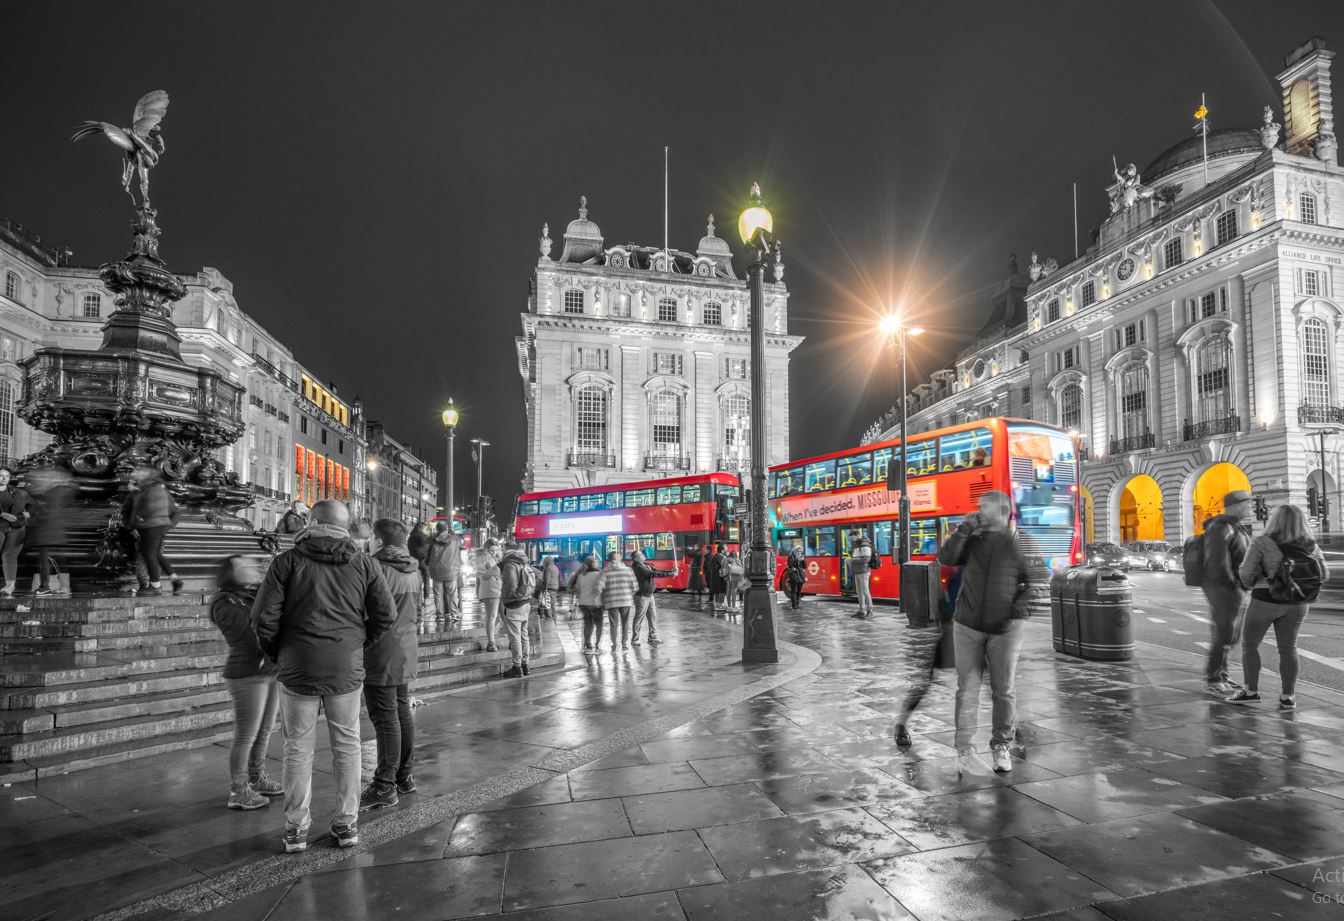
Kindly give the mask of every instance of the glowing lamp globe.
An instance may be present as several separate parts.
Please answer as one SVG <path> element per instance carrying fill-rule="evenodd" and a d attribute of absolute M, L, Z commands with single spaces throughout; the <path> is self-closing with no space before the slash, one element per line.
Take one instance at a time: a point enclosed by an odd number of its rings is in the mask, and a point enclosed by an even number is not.
<path fill-rule="evenodd" d="M 773 233 L 773 217 L 770 212 L 761 202 L 759 184 L 753 183 L 750 204 L 740 215 L 738 225 L 739 233 L 744 244 L 750 244 L 760 231 Z"/>
<path fill-rule="evenodd" d="M 442 412 L 442 421 L 444 426 L 448 428 L 455 428 L 458 423 L 460 417 L 458 411 L 453 404 L 453 402 L 450 398 L 449 407 Z"/>

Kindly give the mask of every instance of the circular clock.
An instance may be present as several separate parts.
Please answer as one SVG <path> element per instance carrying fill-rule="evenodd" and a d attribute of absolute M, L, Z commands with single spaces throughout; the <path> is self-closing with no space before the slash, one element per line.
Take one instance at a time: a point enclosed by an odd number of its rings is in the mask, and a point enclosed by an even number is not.
<path fill-rule="evenodd" d="M 1135 274 L 1137 267 L 1136 260 L 1132 257 L 1125 257 L 1119 264 L 1117 268 L 1117 279 L 1121 282 L 1129 281 Z"/>

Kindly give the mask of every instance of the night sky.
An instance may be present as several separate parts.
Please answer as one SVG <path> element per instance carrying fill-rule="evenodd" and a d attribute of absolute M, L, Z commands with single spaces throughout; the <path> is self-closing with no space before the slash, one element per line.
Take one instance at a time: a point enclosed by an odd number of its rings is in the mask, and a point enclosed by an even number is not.
<path fill-rule="evenodd" d="M 607 242 L 662 243 L 662 146 L 671 145 L 670 246 L 694 251 L 711 210 L 728 237 L 751 180 L 760 180 L 783 242 L 793 332 L 808 337 L 792 360 L 793 456 L 848 446 L 892 399 L 892 382 L 869 334 L 878 316 L 897 303 L 930 331 L 914 356 L 923 374 L 944 366 L 986 319 L 989 291 L 1006 274 L 1010 254 L 1073 259 L 1071 183 L 1077 180 L 1081 245 L 1105 214 L 1112 155 L 1143 166 L 1189 133 L 1203 91 L 1214 127 L 1256 127 L 1264 104 L 1280 105 L 1274 77 L 1290 49 L 1315 34 L 1344 51 L 1344 2 L 931 3 L 517 3 L 373 2 L 41 3 L 7 7 L 0 84 L 4 125 L 0 213 L 75 251 L 74 263 L 93 266 L 120 256 L 128 243 L 129 202 L 119 186 L 119 152 L 99 139 L 72 146 L 68 137 L 82 118 L 128 124 L 136 98 L 153 88 L 170 91 L 165 155 L 152 180 L 167 263 L 180 273 L 214 265 L 233 281 L 240 306 L 290 346 L 303 363 L 443 467 L 440 409 L 451 394 L 460 406 L 458 494 L 474 481 L 466 438 L 488 437 L 486 488 L 507 511 L 524 467 L 525 416 L 513 345 L 544 220 L 557 244 L 583 193 Z"/>

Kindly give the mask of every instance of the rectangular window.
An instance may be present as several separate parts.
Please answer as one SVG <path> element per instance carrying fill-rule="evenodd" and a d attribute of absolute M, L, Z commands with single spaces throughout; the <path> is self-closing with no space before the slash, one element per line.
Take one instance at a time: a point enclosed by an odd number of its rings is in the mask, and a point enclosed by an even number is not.
<path fill-rule="evenodd" d="M 1183 240 L 1179 236 L 1166 243 L 1163 250 L 1164 268 L 1169 269 L 1182 264 L 1184 260 L 1183 249 Z"/>
<path fill-rule="evenodd" d="M 624 494 L 621 492 L 610 492 L 606 494 L 606 509 L 621 509 L 624 505 Z"/>
<path fill-rule="evenodd" d="M 725 366 L 724 376 L 728 379 L 733 379 L 744 380 L 748 378 L 748 359 L 742 358 L 730 358 L 725 358 Z"/>
<path fill-rule="evenodd" d="M 523 516 L 531 516 L 537 514 L 538 503 L 534 500 L 527 500 L 519 503 L 518 515 Z"/>
<path fill-rule="evenodd" d="M 678 304 L 676 299 L 672 298 L 660 298 L 657 303 L 657 318 L 659 322 L 663 322 L 674 323 L 678 321 Z"/>
<path fill-rule="evenodd" d="M 1317 224 L 1317 219 L 1316 199 L 1313 195 L 1306 193 L 1302 193 L 1299 197 L 1298 219 L 1301 223 L 1308 224 Z"/>
<path fill-rule="evenodd" d="M 584 314 L 584 292 L 578 289 L 569 289 L 564 292 L 563 299 L 563 307 L 564 313 L 580 315 Z"/>
<path fill-rule="evenodd" d="M 559 512 L 560 501 L 559 498 L 547 498 L 538 500 L 538 514 L 555 514 Z"/>
<path fill-rule="evenodd" d="M 893 533 L 896 527 L 896 523 L 891 521 L 880 521 L 872 524 L 874 547 L 875 553 L 880 556 L 890 556 L 893 552 Z"/>
<path fill-rule="evenodd" d="M 328 430 L 323 426 L 320 431 L 320 440 L 323 445 L 326 445 L 328 442 Z"/>
<path fill-rule="evenodd" d="M 885 483 L 889 477 L 893 455 L 896 459 L 896 464 L 900 464 L 900 455 L 898 450 L 891 448 L 877 449 L 873 454 L 873 482 L 878 483 Z"/>
<path fill-rule="evenodd" d="M 1115 344 L 1117 349 L 1125 348 L 1146 341 L 1146 331 L 1144 321 L 1137 321 L 1115 330 Z"/>
<path fill-rule="evenodd" d="M 16 302 L 20 301 L 20 280 L 18 275 L 13 272 L 6 272 L 5 293 L 7 298 Z"/>
<path fill-rule="evenodd" d="M 566 514 L 578 511 L 578 496 L 566 496 L 561 498 L 561 512 Z"/>
<path fill-rule="evenodd" d="M 621 318 L 628 318 L 630 314 L 630 296 L 626 293 L 617 293 L 612 296 L 611 301 L 611 316 Z"/>
<path fill-rule="evenodd" d="M 835 488 L 836 482 L 835 472 L 836 468 L 835 460 L 828 460 L 811 463 L 806 465 L 805 474 L 806 492 L 813 492 L 831 489 Z"/>
<path fill-rule="evenodd" d="M 776 471 L 775 476 L 775 497 L 782 497 L 797 494 L 803 492 L 803 470 L 800 466 L 787 469 Z"/>
<path fill-rule="evenodd" d="M 918 476 L 930 474 L 937 470 L 937 456 L 936 443 L 930 440 L 911 444 L 908 449 L 906 462 L 907 476 Z"/>
<path fill-rule="evenodd" d="M 1320 296 L 1324 294 L 1323 273 L 1317 270 L 1298 269 L 1298 293 L 1310 297 Z"/>
<path fill-rule="evenodd" d="M 680 353 L 660 352 L 653 352 L 653 370 L 655 374 L 681 376 L 683 369 L 683 357 Z"/>
<path fill-rule="evenodd" d="M 722 307 L 720 303 L 710 301 L 704 304 L 702 311 L 702 319 L 703 325 L 710 326 L 722 326 Z"/>
<path fill-rule="evenodd" d="M 1082 307 L 1090 306 L 1096 302 L 1096 286 L 1094 281 L 1088 281 L 1081 287 L 1080 296 L 1080 303 Z"/>
<path fill-rule="evenodd" d="M 8 336 L 0 337 L 0 358 L 11 361 L 17 360 L 17 344 L 14 338 Z"/>
<path fill-rule="evenodd" d="M 634 490 L 626 491 L 624 495 L 625 503 L 625 507 L 632 508 L 652 506 L 656 504 L 656 493 L 654 489 L 650 488 Z"/>
<path fill-rule="evenodd" d="M 837 459 L 837 479 L 839 487 L 866 485 L 872 483 L 872 456 L 869 452 L 845 457 Z"/>
<path fill-rule="evenodd" d="M 300 430 L 302 434 L 308 434 L 308 420 L 306 416 L 301 416 L 300 421 Z"/>
<path fill-rule="evenodd" d="M 586 370 L 600 370 L 604 371 L 609 369 L 609 348 L 578 347 L 576 367 Z"/>
<path fill-rule="evenodd" d="M 940 543 L 939 534 L 939 519 L 935 518 L 911 519 L 910 527 L 911 541 L 911 552 L 913 556 L 932 556 L 936 554 Z"/>
<path fill-rule="evenodd" d="M 101 295 L 96 293 L 87 293 L 83 295 L 82 304 L 82 313 L 84 318 L 97 318 L 101 316 Z"/>
<path fill-rule="evenodd" d="M 818 527 L 816 528 L 804 528 L 805 557 L 836 557 L 836 537 L 834 527 Z"/>
<path fill-rule="evenodd" d="M 940 440 L 939 449 L 941 460 L 941 471 L 947 471 L 988 466 L 990 462 L 992 439 L 989 429 L 975 429 L 943 436 Z"/>
<path fill-rule="evenodd" d="M 656 504 L 660 506 L 679 504 L 680 501 L 681 491 L 679 486 L 669 486 L 667 487 L 658 487 L 656 491 Z"/>
<path fill-rule="evenodd" d="M 1060 302 L 1058 298 L 1049 300 L 1047 307 L 1047 322 L 1057 322 L 1060 318 Z"/>
<path fill-rule="evenodd" d="M 688 484 L 682 487 L 682 497 L 681 501 L 685 503 L 697 503 L 707 501 L 707 488 L 705 484 Z"/>
<path fill-rule="evenodd" d="M 1216 223 L 1216 245 L 1220 246 L 1236 239 L 1239 235 L 1237 211 L 1228 211 L 1218 217 Z"/>

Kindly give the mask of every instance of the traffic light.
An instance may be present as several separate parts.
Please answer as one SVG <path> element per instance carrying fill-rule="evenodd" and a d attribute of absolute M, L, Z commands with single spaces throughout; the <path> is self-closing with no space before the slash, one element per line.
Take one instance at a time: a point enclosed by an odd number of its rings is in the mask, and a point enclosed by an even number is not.
<path fill-rule="evenodd" d="M 494 516 L 494 499 L 486 494 L 481 497 L 481 512 L 482 526 L 487 522 L 493 520 Z"/>
<path fill-rule="evenodd" d="M 1254 496 L 1254 515 L 1257 520 L 1263 522 L 1268 521 L 1269 513 L 1267 502 L 1263 496 Z"/>
<path fill-rule="evenodd" d="M 1320 517 L 1320 502 L 1317 486 L 1309 486 L 1307 490 L 1307 498 L 1309 517 Z"/>

